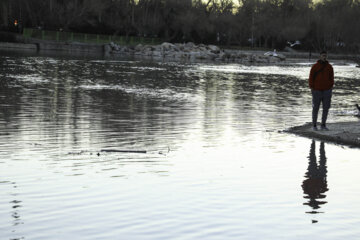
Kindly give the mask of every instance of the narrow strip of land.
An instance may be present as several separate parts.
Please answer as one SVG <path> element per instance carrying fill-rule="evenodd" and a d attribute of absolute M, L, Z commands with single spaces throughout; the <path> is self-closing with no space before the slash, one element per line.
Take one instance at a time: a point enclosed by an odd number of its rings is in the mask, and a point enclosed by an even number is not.
<path fill-rule="evenodd" d="M 325 131 L 321 130 L 315 131 L 312 128 L 312 124 L 310 123 L 300 126 L 293 127 L 289 129 L 285 130 L 285 132 L 292 133 L 301 136 L 322 140 L 327 142 L 331 142 L 352 147 L 360 147 L 360 121 L 355 121 L 353 122 L 346 122 L 328 123 L 327 126 L 329 129 L 329 131 Z"/>

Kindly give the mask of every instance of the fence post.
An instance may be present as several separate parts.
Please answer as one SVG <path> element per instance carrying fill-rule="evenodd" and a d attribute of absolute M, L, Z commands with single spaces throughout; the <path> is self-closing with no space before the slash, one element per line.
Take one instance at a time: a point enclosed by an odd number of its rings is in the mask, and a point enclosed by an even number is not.
<path fill-rule="evenodd" d="M 29 35 L 28 30 L 27 28 L 24 28 L 23 32 L 23 36 L 26 38 L 30 37 L 27 35 Z"/>

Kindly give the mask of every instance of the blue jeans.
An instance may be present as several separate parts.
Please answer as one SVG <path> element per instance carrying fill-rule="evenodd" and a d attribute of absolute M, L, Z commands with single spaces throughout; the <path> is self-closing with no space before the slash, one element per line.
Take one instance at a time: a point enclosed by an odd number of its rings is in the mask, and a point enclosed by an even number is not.
<path fill-rule="evenodd" d="M 318 114 L 321 102 L 322 104 L 322 109 L 323 107 L 321 124 L 325 126 L 329 110 L 331 105 L 332 89 L 322 91 L 316 90 L 311 90 L 312 94 L 312 120 L 313 126 L 316 126 L 317 122 Z"/>

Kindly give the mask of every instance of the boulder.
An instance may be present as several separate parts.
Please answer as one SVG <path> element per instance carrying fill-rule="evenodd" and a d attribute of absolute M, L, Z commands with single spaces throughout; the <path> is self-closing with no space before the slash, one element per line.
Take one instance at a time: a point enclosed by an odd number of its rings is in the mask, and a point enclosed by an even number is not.
<path fill-rule="evenodd" d="M 195 48 L 196 46 L 193 42 L 189 42 L 184 45 L 188 48 Z"/>
<path fill-rule="evenodd" d="M 167 42 L 165 42 L 161 44 L 161 49 L 164 51 L 168 51 L 175 48 L 175 45 Z"/>
<path fill-rule="evenodd" d="M 208 45 L 208 50 L 209 48 L 211 52 L 212 51 L 214 53 L 219 53 L 220 52 L 220 48 L 218 46 L 212 45 Z"/>
<path fill-rule="evenodd" d="M 145 47 L 141 44 L 139 44 L 135 46 L 135 51 L 142 51 L 144 48 Z"/>

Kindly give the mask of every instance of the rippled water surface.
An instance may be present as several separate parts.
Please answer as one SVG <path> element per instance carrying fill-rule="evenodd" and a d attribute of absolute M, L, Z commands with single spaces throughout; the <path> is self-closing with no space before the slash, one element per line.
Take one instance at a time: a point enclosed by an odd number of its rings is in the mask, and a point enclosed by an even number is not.
<path fill-rule="evenodd" d="M 253 239 L 357 239 L 360 235 L 360 170 L 359 150 L 282 133 L 284 129 L 310 121 L 311 99 L 307 85 L 307 78 L 311 64 L 306 62 L 297 64 L 276 66 L 247 66 L 235 64 L 213 64 L 203 63 L 191 64 L 143 61 L 131 59 L 120 60 L 85 57 L 60 57 L 1 53 L 0 60 L 0 239 Z M 354 65 L 334 62 L 336 85 L 328 122 L 356 121 L 354 104 L 360 101 L 360 69 Z"/>

